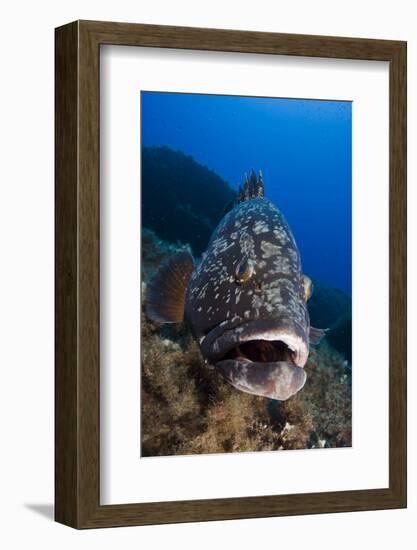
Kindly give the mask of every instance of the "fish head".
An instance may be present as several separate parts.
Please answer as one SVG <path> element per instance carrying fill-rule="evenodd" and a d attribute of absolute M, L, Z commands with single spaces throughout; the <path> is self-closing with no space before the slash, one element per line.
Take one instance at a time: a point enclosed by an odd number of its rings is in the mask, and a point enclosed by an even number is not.
<path fill-rule="evenodd" d="M 226 380 L 241 391 L 284 401 L 303 387 L 306 377 L 304 368 L 309 352 L 309 319 L 306 305 L 304 285 L 298 250 L 291 232 L 283 216 L 269 200 L 258 198 L 239 205 L 226 215 L 213 235 L 203 259 L 193 273 L 187 292 L 186 303 L 186 317 L 200 346 L 205 361 L 217 367 Z"/>

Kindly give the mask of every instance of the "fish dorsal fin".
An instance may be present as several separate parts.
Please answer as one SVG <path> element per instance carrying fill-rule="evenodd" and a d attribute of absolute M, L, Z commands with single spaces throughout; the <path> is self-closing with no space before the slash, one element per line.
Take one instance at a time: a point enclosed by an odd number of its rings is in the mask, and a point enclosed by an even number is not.
<path fill-rule="evenodd" d="M 183 321 L 184 317 L 185 299 L 187 287 L 194 267 L 194 260 L 190 253 L 186 251 L 181 251 L 172 256 L 160 267 L 158 271 L 148 284 L 146 291 L 146 313 L 149 318 L 159 323 L 175 323 Z"/>
<path fill-rule="evenodd" d="M 326 332 L 330 329 L 320 329 L 310 326 L 309 336 L 309 340 L 311 344 L 315 345 L 319 343 L 326 334 Z"/>
<path fill-rule="evenodd" d="M 261 170 L 258 177 L 252 169 L 249 175 L 245 175 L 245 180 L 243 184 L 239 189 L 239 195 L 238 202 L 242 202 L 248 200 L 263 197 L 264 195 L 264 187 L 262 174 Z"/>

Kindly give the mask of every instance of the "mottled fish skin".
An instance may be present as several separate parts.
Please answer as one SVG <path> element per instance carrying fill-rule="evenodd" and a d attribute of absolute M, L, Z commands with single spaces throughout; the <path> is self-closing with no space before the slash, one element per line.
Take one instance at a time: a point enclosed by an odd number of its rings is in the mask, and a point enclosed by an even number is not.
<path fill-rule="evenodd" d="M 224 334 L 232 330 L 231 338 L 238 342 L 240 334 L 253 333 L 254 338 L 269 340 L 276 339 L 278 332 L 292 334 L 297 355 L 296 364 L 303 368 L 308 356 L 309 315 L 306 306 L 299 251 L 291 231 L 282 213 L 267 198 L 254 198 L 240 203 L 224 217 L 213 234 L 203 259 L 193 273 L 187 290 L 185 316 L 191 326 L 203 354 L 209 362 L 213 362 L 222 355 L 224 348 L 217 342 Z M 236 283 L 236 269 L 243 261 L 249 261 L 253 267 L 253 275 L 245 284 Z"/>

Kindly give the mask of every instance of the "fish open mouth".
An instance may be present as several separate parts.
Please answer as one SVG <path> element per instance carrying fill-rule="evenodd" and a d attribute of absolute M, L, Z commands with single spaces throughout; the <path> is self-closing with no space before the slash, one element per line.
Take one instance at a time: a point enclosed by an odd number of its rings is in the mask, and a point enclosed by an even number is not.
<path fill-rule="evenodd" d="M 306 338 L 296 325 L 288 326 L 278 325 L 272 322 L 258 322 L 234 327 L 219 334 L 213 331 L 213 337 L 203 344 L 202 349 L 206 351 L 211 363 L 215 365 L 226 380 L 232 385 L 241 391 L 282 401 L 287 399 L 299 391 L 303 386 L 306 380 L 306 374 L 303 368 L 307 360 L 308 354 L 308 346 Z"/>
<path fill-rule="evenodd" d="M 256 339 L 239 343 L 227 351 L 224 355 L 216 364 L 224 378 L 237 389 L 244 392 L 282 401 L 287 399 L 299 391 L 303 386 L 306 380 L 305 370 L 295 363 L 296 353 L 283 340 L 271 340 Z"/>
<path fill-rule="evenodd" d="M 253 322 L 249 322 L 245 324 L 232 324 L 216 327 L 200 341 L 201 350 L 204 356 L 213 365 L 222 360 L 238 360 L 264 363 L 279 362 L 284 361 L 299 367 L 304 367 L 308 357 L 308 341 L 306 330 L 293 321 L 289 320 L 284 323 L 279 323 L 273 320 L 261 320 Z"/>
<path fill-rule="evenodd" d="M 264 319 L 250 322 L 243 324 L 239 322 L 222 324 L 212 329 L 200 342 L 201 351 L 206 360 L 217 367 L 225 379 L 236 388 L 241 391 L 283 401 L 295 394 L 303 387 L 306 380 L 306 374 L 303 368 L 308 358 L 308 346 L 307 329 L 297 324 L 294 320 L 286 319 L 277 321 Z"/>
<path fill-rule="evenodd" d="M 283 340 L 276 340 L 270 341 L 268 340 L 256 339 L 240 343 L 231 349 L 223 356 L 222 360 L 240 360 L 258 363 L 286 362 L 295 365 L 295 350 L 291 349 Z"/>

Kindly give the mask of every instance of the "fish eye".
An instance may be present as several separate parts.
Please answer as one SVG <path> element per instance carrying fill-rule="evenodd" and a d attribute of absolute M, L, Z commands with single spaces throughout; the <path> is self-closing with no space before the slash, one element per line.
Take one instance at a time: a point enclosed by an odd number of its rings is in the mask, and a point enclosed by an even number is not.
<path fill-rule="evenodd" d="M 243 284 L 250 280 L 254 272 L 253 262 L 249 258 L 245 258 L 237 265 L 235 273 L 235 282 L 239 284 Z"/>

